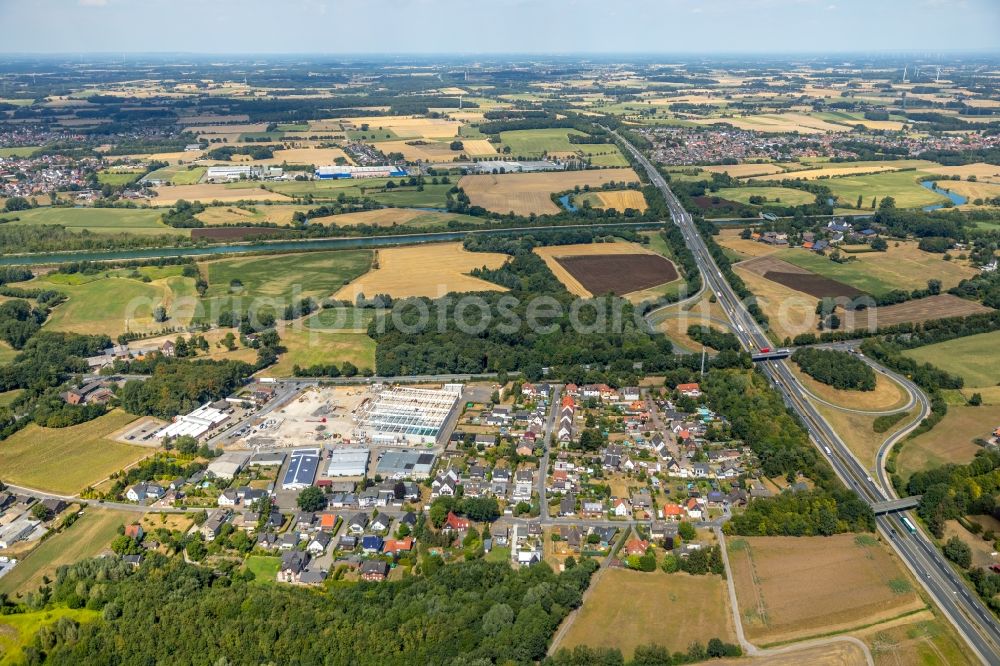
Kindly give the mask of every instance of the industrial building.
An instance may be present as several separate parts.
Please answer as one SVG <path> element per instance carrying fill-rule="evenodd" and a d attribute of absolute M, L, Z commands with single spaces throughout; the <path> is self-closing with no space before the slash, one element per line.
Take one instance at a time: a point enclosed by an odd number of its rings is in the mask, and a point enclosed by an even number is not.
<path fill-rule="evenodd" d="M 476 170 L 480 173 L 528 173 L 545 171 L 564 170 L 567 166 L 562 163 L 547 160 L 525 161 L 513 161 L 485 160 L 476 163 Z"/>
<path fill-rule="evenodd" d="M 0 527 L 0 548 L 5 549 L 11 548 L 13 544 L 28 537 L 40 525 L 40 521 L 27 518 L 20 518 L 3 527 Z"/>
<path fill-rule="evenodd" d="M 425 451 L 403 450 L 391 450 L 385 452 L 377 463 L 376 473 L 386 479 L 398 479 L 407 478 L 418 480 L 429 478 L 431 473 L 435 458 L 434 454 Z"/>
<path fill-rule="evenodd" d="M 355 431 L 355 439 L 375 445 L 406 446 L 424 445 L 431 446 L 438 444 L 442 429 L 454 412 L 461 398 L 463 388 L 461 384 L 446 384 L 441 390 L 422 389 L 397 386 L 379 391 L 376 397 L 363 404 L 356 415 L 358 425 Z"/>
<path fill-rule="evenodd" d="M 395 165 L 360 166 L 319 166 L 314 173 L 318 179 L 349 179 L 374 178 L 405 177 L 409 175 L 403 167 Z"/>
<path fill-rule="evenodd" d="M 346 448 L 331 451 L 329 462 L 326 473 L 327 477 L 349 477 L 362 476 L 366 474 L 370 451 L 363 448 Z"/>
<path fill-rule="evenodd" d="M 154 433 L 155 438 L 174 438 L 182 436 L 190 436 L 198 439 L 229 418 L 229 413 L 213 407 L 210 402 L 185 415 L 177 417 L 175 421 Z"/>
<path fill-rule="evenodd" d="M 251 165 L 209 166 L 204 177 L 207 182 L 230 182 L 245 179 L 274 179 L 283 177 L 283 169 L 278 167 Z"/>
<path fill-rule="evenodd" d="M 315 449 L 292 450 L 290 461 L 282 482 L 282 490 L 301 490 L 312 485 L 315 478 L 319 462 L 319 451 Z"/>
<path fill-rule="evenodd" d="M 247 452 L 230 451 L 225 453 L 214 460 L 209 464 L 206 470 L 207 475 L 222 479 L 232 479 L 244 468 L 250 459 L 251 454 Z"/>

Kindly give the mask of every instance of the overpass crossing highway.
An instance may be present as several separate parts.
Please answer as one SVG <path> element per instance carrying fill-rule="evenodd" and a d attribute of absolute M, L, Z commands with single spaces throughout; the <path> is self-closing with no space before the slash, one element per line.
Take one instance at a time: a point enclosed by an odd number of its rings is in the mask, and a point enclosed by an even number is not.
<path fill-rule="evenodd" d="M 898 499 L 893 499 L 875 503 L 871 505 L 873 510 L 877 515 L 880 514 L 895 512 L 916 508 L 922 496 L 916 495 Z"/>
<path fill-rule="evenodd" d="M 903 514 L 882 514 L 875 517 L 879 529 L 983 663 L 1000 665 L 1000 628 L 995 617 L 944 558 L 933 543 L 919 530 L 912 534 L 901 521 Z M 833 429 L 806 398 L 805 391 L 784 360 L 770 360 L 756 365 L 782 395 L 785 402 L 801 419 L 813 441 L 828 460 L 840 479 L 873 507 L 894 498 L 855 457 Z M 653 185 L 663 193 L 674 224 L 680 229 L 708 288 L 712 290 L 736 328 L 734 332 L 744 347 L 752 353 L 771 347 L 772 343 L 727 282 L 694 224 L 693 219 L 681 205 L 662 176 L 645 156 L 616 132 L 611 132 L 644 169 Z M 925 401 L 921 409 L 928 410 Z"/>

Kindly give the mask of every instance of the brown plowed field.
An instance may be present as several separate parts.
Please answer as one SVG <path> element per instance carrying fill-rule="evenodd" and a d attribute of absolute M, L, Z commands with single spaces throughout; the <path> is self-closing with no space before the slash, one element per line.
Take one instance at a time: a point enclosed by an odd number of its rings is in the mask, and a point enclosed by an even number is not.
<path fill-rule="evenodd" d="M 788 286 L 818 298 L 829 297 L 843 297 L 853 298 L 864 294 L 864 292 L 844 284 L 818 275 L 780 272 L 766 272 L 763 277 L 783 285 Z"/>
<path fill-rule="evenodd" d="M 739 266 L 756 274 L 777 283 L 818 298 L 844 296 L 852 299 L 865 293 L 853 287 L 831 279 L 821 276 L 777 258 L 766 256 L 742 262 Z"/>
<path fill-rule="evenodd" d="M 678 275 L 674 265 L 668 260 L 658 255 L 650 254 L 621 254 L 613 255 L 569 256 L 557 257 L 556 261 L 572 275 L 590 293 L 598 295 L 610 292 L 621 295 L 667 283 L 677 279 Z"/>

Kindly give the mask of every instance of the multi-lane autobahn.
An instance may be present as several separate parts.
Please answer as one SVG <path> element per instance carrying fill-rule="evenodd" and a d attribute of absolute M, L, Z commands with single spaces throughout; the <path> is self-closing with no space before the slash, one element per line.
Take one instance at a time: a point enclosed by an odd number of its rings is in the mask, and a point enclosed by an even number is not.
<path fill-rule="evenodd" d="M 900 515 L 884 514 L 876 518 L 877 525 L 903 560 L 984 663 L 1000 664 L 1000 629 L 994 617 L 921 531 L 911 532 L 902 524 Z M 875 477 L 858 460 L 806 397 L 805 391 L 784 361 L 768 361 L 758 366 L 781 393 L 787 405 L 799 415 L 814 442 L 846 485 L 871 505 L 890 499 L 891 491 L 883 467 L 885 453 L 893 438 L 880 451 Z M 706 286 L 713 291 L 735 327 L 734 332 L 746 349 L 753 351 L 773 345 L 726 280 L 694 225 L 693 220 L 672 192 L 664 179 L 646 157 L 627 141 L 615 133 L 622 144 L 644 168 L 653 184 L 664 194 L 674 223 L 680 228 L 701 272 Z M 929 409 L 924 398 L 920 403 L 922 420 Z"/>

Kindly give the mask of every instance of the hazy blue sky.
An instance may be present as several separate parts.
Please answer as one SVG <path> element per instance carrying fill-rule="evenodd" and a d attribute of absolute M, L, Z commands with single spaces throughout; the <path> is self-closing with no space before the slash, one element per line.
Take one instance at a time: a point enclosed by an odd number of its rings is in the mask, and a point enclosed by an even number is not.
<path fill-rule="evenodd" d="M 0 25 L 5 26 L 0 52 L 177 51 L 195 52 L 324 53 L 538 53 L 631 52 L 662 53 L 736 51 L 784 52 L 990 49 L 1000 51 L 1000 0 L 0 0 Z"/>

